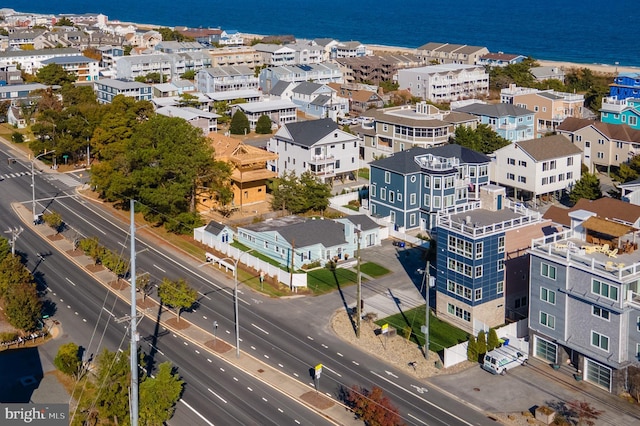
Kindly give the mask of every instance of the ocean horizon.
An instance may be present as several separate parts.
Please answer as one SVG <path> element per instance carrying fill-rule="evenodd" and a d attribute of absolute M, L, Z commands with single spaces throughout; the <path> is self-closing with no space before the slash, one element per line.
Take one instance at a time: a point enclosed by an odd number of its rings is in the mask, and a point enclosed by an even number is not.
<path fill-rule="evenodd" d="M 485 46 L 492 52 L 520 54 L 543 60 L 626 66 L 640 66 L 640 48 L 637 43 L 640 33 L 633 11 L 637 4 L 631 0 L 619 0 L 614 4 L 593 0 L 532 0 L 527 2 L 460 0 L 454 3 L 440 0 L 401 0 L 394 3 L 381 0 L 306 0 L 281 0 L 275 3 L 253 0 L 247 0 L 241 4 L 211 0 L 189 0 L 178 3 L 160 0 L 152 3 L 130 2 L 125 6 L 117 2 L 69 0 L 48 1 L 40 0 L 15 0 L 4 7 L 23 12 L 47 14 L 74 13 L 102 13 L 108 16 L 109 20 L 172 27 L 178 26 L 219 28 L 261 35 L 289 35 L 309 39 L 326 37 L 344 41 L 356 40 L 368 44 L 415 48 L 430 42 L 441 42 Z"/>

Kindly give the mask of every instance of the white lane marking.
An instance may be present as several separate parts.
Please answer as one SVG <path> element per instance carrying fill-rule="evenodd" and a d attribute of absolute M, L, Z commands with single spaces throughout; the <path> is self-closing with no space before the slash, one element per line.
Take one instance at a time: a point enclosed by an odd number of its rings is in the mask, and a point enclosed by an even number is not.
<path fill-rule="evenodd" d="M 306 336 L 307 338 L 308 339 L 313 341 L 314 339 L 312 337 L 308 336 Z"/>
<path fill-rule="evenodd" d="M 268 402 L 268 400 L 264 397 L 262 397 L 262 399 L 264 402 Z"/>
<path fill-rule="evenodd" d="M 322 344 L 322 347 L 326 349 L 328 349 L 328 346 L 326 344 Z"/>
<path fill-rule="evenodd" d="M 409 390 L 399 385 L 383 376 L 378 374 L 371 370 L 370 373 L 400 389 L 410 394 L 424 402 L 429 405 L 441 411 L 441 412 L 445 413 L 459 421 L 469 426 L 473 426 L 473 424 L 468 422 L 452 413 L 429 401 L 415 394 Z"/>
<path fill-rule="evenodd" d="M 115 315 L 107 309 L 106 308 L 106 307 L 101 308 L 113 317 L 115 317 Z"/>
<path fill-rule="evenodd" d="M 224 403 L 226 404 L 228 402 L 219 395 L 209 388 L 208 387 L 208 391 L 218 398 L 219 399 Z"/>
<path fill-rule="evenodd" d="M 75 286 L 77 285 L 68 278 L 65 278 L 68 282 L 74 286 Z"/>
<path fill-rule="evenodd" d="M 228 330 L 225 331 L 227 332 L 225 333 L 230 334 L 230 331 Z"/>
<path fill-rule="evenodd" d="M 252 346 L 249 347 L 253 350 L 256 350 L 256 347 L 252 345 Z"/>
<path fill-rule="evenodd" d="M 269 335 L 269 332 L 261 328 L 253 323 L 251 325 L 257 329 L 268 335 Z"/>
<path fill-rule="evenodd" d="M 208 358 L 207 357 L 207 361 L 210 363 L 212 363 L 212 360 Z"/>
<path fill-rule="evenodd" d="M 239 380 L 235 377 L 233 377 L 234 382 L 235 381 L 237 381 Z"/>
<path fill-rule="evenodd" d="M 181 402 L 188 408 L 192 411 L 205 422 L 209 425 L 211 426 L 215 426 L 214 424 L 209 421 L 201 414 L 192 407 L 187 403 L 183 400 L 181 398 L 180 402 Z"/>
<path fill-rule="evenodd" d="M 298 374 L 294 372 L 293 374 L 295 377 L 299 377 L 299 375 Z"/>
<path fill-rule="evenodd" d="M 221 367 L 219 368 L 221 372 L 225 372 L 225 369 Z"/>
<path fill-rule="evenodd" d="M 185 341 L 183 342 L 185 346 L 188 346 L 188 343 Z"/>
<path fill-rule="evenodd" d="M 333 395 L 328 392 L 326 392 L 326 395 L 330 397 L 333 397 L 331 396 Z"/>
<path fill-rule="evenodd" d="M 59 205 L 66 209 L 72 214 L 73 214 L 78 218 L 83 221 L 87 224 L 95 229 L 99 232 L 104 235 L 107 235 L 107 233 L 89 220 L 87 219 L 77 212 L 71 207 L 63 203 Z"/>
<path fill-rule="evenodd" d="M 282 368 L 284 368 L 284 366 L 280 363 L 278 363 L 278 366 Z"/>
<path fill-rule="evenodd" d="M 77 311 L 75 311 L 75 315 L 79 315 Z"/>
<path fill-rule="evenodd" d="M 426 423 L 420 419 L 416 417 L 409 413 L 407 413 L 408 416 L 419 422 L 424 425 L 427 425 L 427 423 Z"/>
<path fill-rule="evenodd" d="M 120 244 L 121 246 L 126 248 L 128 246 L 124 244 L 125 243 L 119 242 L 118 241 L 119 246 Z"/>
<path fill-rule="evenodd" d="M 151 347 L 159 353 L 164 356 L 165 356 L 165 354 L 155 346 L 150 343 L 149 344 L 150 348 Z"/>
<path fill-rule="evenodd" d="M 153 264 L 153 266 L 162 272 L 165 272 L 166 274 L 166 271 L 160 267 L 155 264 Z"/>
<path fill-rule="evenodd" d="M 326 366 L 326 364 L 324 364 L 323 367 L 327 369 L 329 371 L 333 373 L 339 377 L 342 377 L 342 375 L 331 369 Z"/>
<path fill-rule="evenodd" d="M 71 309 L 70 305 L 67 305 L 67 308 L 70 309 Z"/>
<path fill-rule="evenodd" d="M 385 369 L 385 373 L 388 375 L 397 379 L 399 377 L 392 372 L 387 370 L 386 370 Z"/>
<path fill-rule="evenodd" d="M 60 302 L 63 302 L 64 301 L 61 297 L 60 300 Z"/>
<path fill-rule="evenodd" d="M 301 424 L 300 421 L 299 421 L 295 419 L 293 420 L 297 423 L 295 424 Z"/>
<path fill-rule="evenodd" d="M 83 322 L 87 322 L 87 320 L 83 318 Z"/>
<path fill-rule="evenodd" d="M 420 387 L 412 384 L 411 387 L 415 389 L 416 391 L 417 392 L 421 394 L 428 392 L 428 389 L 424 387 Z"/>
<path fill-rule="evenodd" d="M 203 319 L 207 320 L 207 317 L 205 316 L 203 316 Z"/>
<path fill-rule="evenodd" d="M 253 392 L 253 389 L 251 387 L 247 387 L 248 390 L 252 392 Z"/>
<path fill-rule="evenodd" d="M 358 366 L 360 365 L 358 362 L 354 361 L 352 361 L 352 363 Z"/>
<path fill-rule="evenodd" d="M 269 359 L 269 356 L 266 354 L 264 354 L 264 357 L 268 359 Z"/>
<path fill-rule="evenodd" d="M 341 353 L 337 352 L 337 355 L 341 357 L 343 357 L 343 353 L 342 355 Z"/>
<path fill-rule="evenodd" d="M 195 350 L 196 355 L 197 354 L 199 354 L 201 353 L 197 350 Z"/>
<path fill-rule="evenodd" d="M 210 297 L 205 294 L 201 292 L 198 292 L 198 294 L 199 294 L 205 298 L 209 300 L 212 300 L 211 297 Z"/>
<path fill-rule="evenodd" d="M 282 413 L 285 412 L 280 408 L 278 408 L 278 411 Z"/>

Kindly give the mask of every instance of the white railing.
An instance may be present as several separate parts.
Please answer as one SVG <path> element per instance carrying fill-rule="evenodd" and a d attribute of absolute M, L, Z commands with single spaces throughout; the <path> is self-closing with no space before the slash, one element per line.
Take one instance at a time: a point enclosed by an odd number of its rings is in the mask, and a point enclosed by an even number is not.
<path fill-rule="evenodd" d="M 540 221 L 541 216 L 540 213 L 529 210 L 518 203 L 512 203 L 508 199 L 505 206 L 521 216 L 503 221 L 481 226 L 475 223 L 459 222 L 453 220 L 452 215 L 474 210 L 471 206 L 478 206 L 474 208 L 480 208 L 481 202 L 468 203 L 460 206 L 454 206 L 445 210 L 442 210 L 438 213 L 437 222 L 439 226 L 445 227 L 456 230 L 475 237 L 509 229 Z"/>

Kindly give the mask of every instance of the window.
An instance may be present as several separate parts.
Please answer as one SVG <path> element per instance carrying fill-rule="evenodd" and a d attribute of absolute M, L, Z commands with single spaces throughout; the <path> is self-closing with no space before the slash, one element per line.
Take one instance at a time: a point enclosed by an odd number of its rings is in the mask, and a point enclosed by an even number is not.
<path fill-rule="evenodd" d="M 628 125 L 631 126 L 636 126 L 637 124 L 637 117 L 633 116 L 629 116 Z"/>
<path fill-rule="evenodd" d="M 391 204 L 392 203 L 395 201 L 395 192 L 393 191 L 389 191 L 389 195 L 388 200 Z"/>
<path fill-rule="evenodd" d="M 520 160 L 519 162 L 519 166 L 523 167 L 527 167 L 527 163 L 526 161 Z"/>
<path fill-rule="evenodd" d="M 410 203 L 411 205 L 415 205 L 416 203 L 416 195 L 417 194 L 414 193 L 410 194 Z"/>
<path fill-rule="evenodd" d="M 474 294 L 474 300 L 476 300 L 477 301 L 482 299 L 482 290 L 480 287 L 479 289 L 475 289 Z"/>
<path fill-rule="evenodd" d="M 482 177 L 487 176 L 488 174 L 488 166 L 486 165 L 482 165 L 484 166 L 479 166 L 479 176 Z"/>
<path fill-rule="evenodd" d="M 545 263 L 541 263 L 541 275 L 550 279 L 555 280 L 556 278 L 556 267 Z"/>
<path fill-rule="evenodd" d="M 450 280 L 448 280 L 447 283 L 447 290 L 452 293 L 455 293 L 456 285 L 456 283 Z"/>
<path fill-rule="evenodd" d="M 526 177 L 524 176 L 518 176 L 518 181 L 522 183 L 526 183 Z"/>
<path fill-rule="evenodd" d="M 499 271 L 503 271 L 504 269 L 504 259 L 499 259 L 497 263 L 497 270 Z"/>
<path fill-rule="evenodd" d="M 430 188 L 430 178 L 429 176 L 425 176 L 424 179 L 424 187 L 426 188 Z"/>
<path fill-rule="evenodd" d="M 566 165 L 569 166 L 573 166 L 574 162 L 574 158 L 573 157 L 569 157 L 568 156 Z"/>
<path fill-rule="evenodd" d="M 453 188 L 454 186 L 454 178 L 453 176 L 449 176 L 444 178 L 444 188 L 446 189 Z"/>
<path fill-rule="evenodd" d="M 498 236 L 498 253 L 504 253 L 505 249 L 505 238 L 504 236 L 500 236 L 499 238 Z"/>
<path fill-rule="evenodd" d="M 591 144 L 590 141 L 585 141 L 585 146 L 586 148 L 590 148 Z"/>
<path fill-rule="evenodd" d="M 512 173 L 507 173 L 507 180 L 515 180 L 515 175 Z"/>
<path fill-rule="evenodd" d="M 469 175 L 472 179 L 473 178 L 476 176 L 476 167 L 474 166 L 470 166 L 469 169 Z"/>
<path fill-rule="evenodd" d="M 448 313 L 451 314 L 468 322 L 470 322 L 470 313 L 467 311 L 461 308 L 457 307 L 450 303 L 448 303 L 447 308 Z"/>
<path fill-rule="evenodd" d="M 402 193 L 398 192 L 397 194 L 397 198 L 398 202 L 402 202 Z"/>
<path fill-rule="evenodd" d="M 548 171 L 549 169 L 549 164 L 548 162 L 544 162 L 542 165 L 542 170 L 544 171 Z"/>
<path fill-rule="evenodd" d="M 572 179 L 573 175 L 573 172 L 567 172 L 566 175 L 567 180 L 568 180 Z"/>
<path fill-rule="evenodd" d="M 434 184 L 433 188 L 436 189 L 441 189 L 441 179 L 440 177 L 436 177 L 435 179 L 434 177 Z"/>
<path fill-rule="evenodd" d="M 592 286 L 591 293 L 616 301 L 618 301 L 618 288 L 612 285 L 599 281 L 595 279 L 592 279 Z"/>
<path fill-rule="evenodd" d="M 560 182 L 564 180 L 564 173 L 562 173 L 558 175 L 558 181 Z"/>
<path fill-rule="evenodd" d="M 482 277 L 483 273 L 483 266 L 481 265 L 475 267 L 475 277 L 477 278 Z"/>
<path fill-rule="evenodd" d="M 605 141 L 602 139 L 598 139 L 598 144 L 603 145 L 605 144 Z"/>
<path fill-rule="evenodd" d="M 548 177 L 543 177 L 542 180 L 542 185 L 544 185 L 548 184 Z"/>
<path fill-rule="evenodd" d="M 596 347 L 608 352 L 609 348 L 609 338 L 606 336 L 592 330 L 591 333 L 591 344 Z"/>
<path fill-rule="evenodd" d="M 515 159 L 511 158 L 508 158 L 507 160 L 507 164 L 510 165 L 514 165 L 516 164 Z"/>
<path fill-rule="evenodd" d="M 454 315 L 455 315 L 455 306 L 453 304 L 449 303 L 447 305 L 447 310 L 449 314 Z"/>
<path fill-rule="evenodd" d="M 556 160 L 551 160 L 550 163 L 550 170 L 552 170 L 556 169 Z"/>
<path fill-rule="evenodd" d="M 440 198 L 439 196 L 435 196 L 434 198 L 433 196 L 433 207 L 436 208 L 440 208 Z"/>
<path fill-rule="evenodd" d="M 543 287 L 541 287 L 540 292 L 540 298 L 541 300 L 551 304 L 555 305 L 555 299 L 556 295 L 555 291 L 553 291 Z"/>
<path fill-rule="evenodd" d="M 390 184 L 391 179 L 390 172 L 386 171 L 385 172 L 384 179 L 386 184 Z"/>
<path fill-rule="evenodd" d="M 415 226 L 416 224 L 416 214 L 414 213 L 410 215 L 410 226 Z"/>
<path fill-rule="evenodd" d="M 430 205 L 430 198 L 429 194 L 425 194 L 424 197 L 424 205 L 425 207 L 429 207 Z"/>
<path fill-rule="evenodd" d="M 504 281 L 500 281 L 496 283 L 498 284 L 497 285 L 496 290 L 497 294 L 503 294 L 504 292 Z"/>
<path fill-rule="evenodd" d="M 381 188 L 380 193 L 380 199 L 382 200 L 386 200 L 386 190 L 387 192 L 386 188 Z"/>
<path fill-rule="evenodd" d="M 599 159 L 603 159 L 604 157 L 604 152 L 597 152 L 597 158 Z"/>
<path fill-rule="evenodd" d="M 540 324 L 545 326 L 551 329 L 555 329 L 555 316 L 546 313 L 541 311 L 540 314 Z"/>
<path fill-rule="evenodd" d="M 463 262 L 453 259 L 449 258 L 448 261 L 448 269 L 459 273 L 468 277 L 473 278 L 472 275 L 472 269 L 471 265 L 468 265 Z"/>
<path fill-rule="evenodd" d="M 599 317 L 608 321 L 609 321 L 610 317 L 610 312 L 597 306 L 592 306 L 592 314 L 597 317 Z"/>
<path fill-rule="evenodd" d="M 549 180 L 550 185 L 551 183 L 555 183 L 556 179 L 556 176 L 554 175 L 552 176 L 551 177 L 550 175 Z"/>
<path fill-rule="evenodd" d="M 482 242 L 478 242 L 477 244 L 476 242 L 475 254 L 475 258 L 477 259 L 481 259 L 483 256 L 483 244 Z"/>
<path fill-rule="evenodd" d="M 371 185 L 371 196 L 372 198 L 376 198 L 376 185 Z"/>

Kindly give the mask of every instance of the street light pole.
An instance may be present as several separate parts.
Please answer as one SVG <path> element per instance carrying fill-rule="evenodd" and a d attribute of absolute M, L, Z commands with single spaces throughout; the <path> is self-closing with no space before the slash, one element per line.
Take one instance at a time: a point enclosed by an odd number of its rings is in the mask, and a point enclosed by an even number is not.
<path fill-rule="evenodd" d="M 225 258 L 218 260 L 219 265 L 223 260 L 231 260 L 234 264 L 234 269 L 233 273 L 234 279 L 234 303 L 235 325 L 236 349 L 236 357 L 239 358 L 240 356 L 240 350 L 239 345 L 240 341 L 239 336 L 239 320 L 238 297 L 238 284 L 237 273 L 238 265 L 242 256 L 243 255 L 252 251 L 252 249 L 245 252 L 243 252 L 239 255 L 238 259 Z"/>
<path fill-rule="evenodd" d="M 35 225 L 37 222 L 36 212 L 35 195 L 35 187 L 34 168 L 34 164 L 37 159 L 47 154 L 55 152 L 55 150 L 50 151 L 42 153 L 33 158 L 31 162 L 31 175 L 32 197 L 32 215 L 34 223 Z"/>

